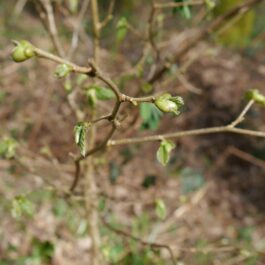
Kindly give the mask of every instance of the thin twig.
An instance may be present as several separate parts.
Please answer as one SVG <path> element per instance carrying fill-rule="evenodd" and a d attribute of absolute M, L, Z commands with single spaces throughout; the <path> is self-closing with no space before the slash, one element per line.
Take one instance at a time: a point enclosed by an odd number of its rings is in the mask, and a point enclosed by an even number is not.
<path fill-rule="evenodd" d="M 113 12 L 116 0 L 111 0 L 108 8 L 107 14 L 105 18 L 100 24 L 100 29 L 102 29 L 112 20 L 113 16 Z"/>
<path fill-rule="evenodd" d="M 141 245 L 150 247 L 152 249 L 164 249 L 168 250 L 173 265 L 177 265 L 173 252 L 170 246 L 163 244 L 152 242 L 148 242 L 127 232 L 120 229 L 118 229 L 114 227 L 110 224 L 103 218 L 101 218 L 102 221 L 105 226 L 110 230 L 114 232 L 123 236 L 131 239 L 140 243 Z"/>
<path fill-rule="evenodd" d="M 75 72 L 89 75 L 90 74 L 92 73 L 92 68 L 90 67 L 86 67 L 78 66 L 78 65 L 67 60 L 63 58 L 35 47 L 34 50 L 35 54 L 40 57 L 43 58 L 48 59 L 54 62 L 61 64 L 66 64 L 72 67 L 72 71 Z"/>
<path fill-rule="evenodd" d="M 74 53 L 77 48 L 78 44 L 79 35 L 82 23 L 83 20 L 87 11 L 89 4 L 90 0 L 84 0 L 80 9 L 80 10 L 76 23 L 74 31 L 72 36 L 71 45 L 67 58 L 69 58 L 69 60 L 72 58 Z"/>
<path fill-rule="evenodd" d="M 49 31 L 53 43 L 58 53 L 61 57 L 65 57 L 65 53 L 60 41 L 59 38 L 57 29 L 55 19 L 52 5 L 50 0 L 39 0 L 39 1 L 43 6 L 46 12 L 47 16 Z"/>
<path fill-rule="evenodd" d="M 206 4 L 202 1 L 196 1 L 192 0 L 194 1 L 188 1 L 173 3 L 175 2 L 165 3 L 156 3 L 155 6 L 156 9 L 173 8 L 187 6 L 201 5 Z"/>
<path fill-rule="evenodd" d="M 232 127 L 236 127 L 237 125 L 243 121 L 246 114 L 250 109 L 253 105 L 254 104 L 254 100 L 250 100 L 248 103 L 239 115 L 234 122 L 232 122 L 230 126 Z"/>
<path fill-rule="evenodd" d="M 182 59 L 185 54 L 195 46 L 203 39 L 207 38 L 212 32 L 222 26 L 224 22 L 228 22 L 240 13 L 244 10 L 243 14 L 244 13 L 245 13 L 249 10 L 255 5 L 265 0 L 250 0 L 248 1 L 243 3 L 228 11 L 224 14 L 220 16 L 219 16 L 208 25 L 204 28 L 198 33 L 194 35 L 193 39 L 188 42 L 180 49 L 179 49 L 173 57 L 172 62 L 178 62 Z M 162 65 L 148 80 L 149 83 L 154 83 L 158 80 L 165 74 L 168 69 L 168 65 Z"/>

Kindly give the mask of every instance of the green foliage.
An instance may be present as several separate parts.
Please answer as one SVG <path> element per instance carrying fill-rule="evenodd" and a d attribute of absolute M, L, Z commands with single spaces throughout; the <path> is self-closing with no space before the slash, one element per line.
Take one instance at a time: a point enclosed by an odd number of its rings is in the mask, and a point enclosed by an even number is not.
<path fill-rule="evenodd" d="M 31 260 L 39 263 L 40 264 L 44 262 L 51 262 L 52 257 L 54 253 L 54 246 L 52 242 L 45 240 L 47 241 L 42 241 L 38 240 L 40 239 L 34 238 L 32 242 L 32 249 Z"/>
<path fill-rule="evenodd" d="M 97 99 L 102 100 L 108 100 L 113 99 L 115 98 L 115 94 L 114 93 L 111 89 L 100 86 L 96 86 L 94 85 L 89 88 L 91 89 L 95 89 L 95 91 Z"/>
<path fill-rule="evenodd" d="M 18 195 L 20 196 L 16 196 L 12 201 L 12 205 L 11 212 L 13 217 L 15 218 L 19 218 L 25 215 L 29 217 L 32 217 L 34 213 L 34 206 L 32 202 L 25 196 L 23 195 Z"/>
<path fill-rule="evenodd" d="M 72 88 L 73 89 L 71 80 L 68 78 L 67 78 L 64 83 L 64 88 L 67 93 L 68 93 L 72 92 Z"/>
<path fill-rule="evenodd" d="M 86 94 L 89 106 L 94 107 L 96 106 L 97 102 L 97 100 L 110 100 L 116 97 L 115 96 L 114 92 L 111 89 L 100 86 L 94 85 L 87 87 Z"/>
<path fill-rule="evenodd" d="M 0 142 L 0 157 L 7 159 L 10 159 L 15 157 L 17 146 L 18 148 L 18 144 L 16 140 L 10 137 L 4 137 Z"/>
<path fill-rule="evenodd" d="M 179 115 L 180 113 L 180 109 L 184 104 L 184 102 L 182 98 L 178 96 L 172 97 L 171 94 L 167 93 L 166 93 L 162 95 L 155 100 L 155 104 L 159 110 L 160 109 L 162 112 L 169 113 L 174 113 L 175 115 Z"/>
<path fill-rule="evenodd" d="M 97 100 L 96 91 L 95 89 L 88 89 L 86 92 L 87 101 L 88 105 L 89 106 L 93 108 L 95 108 L 96 104 L 97 104 Z"/>
<path fill-rule="evenodd" d="M 118 43 L 122 42 L 125 38 L 127 34 L 128 28 L 128 23 L 126 17 L 121 17 L 117 23 L 116 28 L 116 37 L 117 43 Z"/>
<path fill-rule="evenodd" d="M 142 126 L 142 129 L 148 129 L 155 130 L 157 129 L 162 116 L 162 112 L 153 105 L 155 104 L 147 103 L 144 103 L 140 104 L 140 115 L 143 120 Z"/>
<path fill-rule="evenodd" d="M 170 155 L 171 151 L 175 148 L 175 144 L 172 141 L 164 139 L 160 144 L 160 146 L 157 152 L 156 157 L 157 155 L 157 160 L 164 166 L 166 166 L 168 163 L 170 159 Z"/>
<path fill-rule="evenodd" d="M 55 72 L 55 76 L 58 78 L 63 78 L 67 76 L 68 76 L 68 74 L 72 71 L 72 67 L 70 65 L 66 64 L 59 64 L 56 68 Z"/>
<path fill-rule="evenodd" d="M 246 46 L 249 42 L 250 37 L 253 29 L 255 17 L 255 11 L 251 10 L 238 19 L 232 24 L 229 24 L 229 26 L 225 28 L 225 30 L 220 34 L 219 34 L 217 39 L 221 44 L 235 48 L 241 48 Z M 218 1 L 218 3 L 214 9 L 213 12 L 214 16 L 218 16 L 223 14 L 237 5 L 244 2 L 244 0 L 221 0 L 223 1 Z"/>
<path fill-rule="evenodd" d="M 250 100 L 254 100 L 257 103 L 264 107 L 265 105 L 265 96 L 257 89 L 250 89 L 252 90 L 248 90 L 245 95 L 246 99 Z"/>
<path fill-rule="evenodd" d="M 34 48 L 32 44 L 25 40 L 20 40 L 22 41 L 14 41 L 15 47 L 12 52 L 11 56 L 13 60 L 13 61 L 18 62 L 22 62 L 27 60 L 35 56 Z"/>
<path fill-rule="evenodd" d="M 84 156 L 85 156 L 87 148 L 87 143 L 86 136 L 88 128 L 92 125 L 91 124 L 86 122 L 80 122 L 75 126 L 74 131 L 75 139 L 75 143 L 76 143 L 80 150 L 81 155 Z"/>
<path fill-rule="evenodd" d="M 108 262 L 114 263 L 118 262 L 124 253 L 125 250 L 123 244 L 119 244 L 113 245 L 107 244 L 109 245 L 105 245 L 102 249 L 103 254 L 105 258 Z"/>
<path fill-rule="evenodd" d="M 161 219 L 162 220 L 164 220 L 166 217 L 167 213 L 167 209 L 165 204 L 163 200 L 161 199 L 157 199 L 155 205 L 156 205 L 155 210 L 157 217 Z"/>
<path fill-rule="evenodd" d="M 175 3 L 183 3 L 183 6 L 173 8 L 173 11 L 174 13 L 179 12 L 183 17 L 187 19 L 191 19 L 191 11 L 189 6 L 184 3 L 188 1 L 186 0 L 174 0 Z"/>
<path fill-rule="evenodd" d="M 153 175 L 147 175 L 144 179 L 142 183 L 142 185 L 145 189 L 149 189 L 148 188 L 155 185 L 157 180 L 157 176 Z"/>

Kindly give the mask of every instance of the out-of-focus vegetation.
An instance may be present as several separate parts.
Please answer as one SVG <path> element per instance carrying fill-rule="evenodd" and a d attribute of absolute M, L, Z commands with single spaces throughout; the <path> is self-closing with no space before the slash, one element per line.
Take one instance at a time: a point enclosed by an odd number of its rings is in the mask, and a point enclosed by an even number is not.
<path fill-rule="evenodd" d="M 184 45 L 188 47 L 199 31 L 246 0 L 201 1 L 199 4 L 157 9 L 151 17 L 152 4 L 185 4 L 186 0 L 162 1 L 140 0 L 116 1 L 111 18 L 101 32 L 98 45 L 99 57 L 94 58 L 95 34 L 90 3 L 83 18 L 79 20 L 84 0 L 27 0 L 0 1 L 0 60 L 1 64 L 0 83 L 0 213 L 1 217 L 0 240 L 0 265 L 119 264 L 125 265 L 174 264 L 180 265 L 263 264 L 265 260 L 264 202 L 265 198 L 264 165 L 264 139 L 226 133 L 199 137 L 174 137 L 168 140 L 168 133 L 225 125 L 236 119 L 248 101 L 252 103 L 238 122 L 239 129 L 264 134 L 264 26 L 263 15 L 265 8 L 263 1 L 243 15 L 239 14 L 228 21 L 224 20 L 221 26 L 186 50 L 181 58 L 175 57 Z M 82 160 L 91 148 L 91 138 L 94 147 L 100 147 L 92 158 L 94 181 L 86 177 L 90 171 L 89 164 L 81 164 L 77 185 L 69 191 L 76 173 L 73 160 L 78 156 Z M 50 3 L 59 35 L 53 36 L 49 27 L 49 14 L 42 5 L 35 7 L 36 2 Z M 85 67 L 93 67 L 87 63 L 92 57 L 100 69 L 88 74 L 80 73 L 66 59 Z M 115 113 L 116 92 L 111 82 L 125 95 L 131 98 Z M 100 22 L 108 15 L 110 1 L 98 0 Z M 36 49 L 57 55 L 64 61 L 51 62 Z M 95 254 L 93 229 L 100 233 L 99 254 Z M 66 55 L 60 55 L 52 43 L 57 36 Z M 149 81 L 162 68 L 166 69 L 156 81 Z M 108 79 L 105 83 L 97 79 L 97 74 L 102 72 Z M 122 138 L 128 145 L 110 145 Z M 76 40 L 78 45 L 72 56 L 68 54 Z M 115 132 L 110 139 L 104 140 L 111 127 Z M 96 255 L 103 256 L 101 263 L 93 262 Z M 72 34 L 80 24 L 77 40 Z M 90 186 L 98 188 L 97 192 L 86 191 Z M 157 138 L 155 143 L 145 137 L 149 136 Z M 13 48 L 12 40 L 24 40 L 15 43 Z"/>

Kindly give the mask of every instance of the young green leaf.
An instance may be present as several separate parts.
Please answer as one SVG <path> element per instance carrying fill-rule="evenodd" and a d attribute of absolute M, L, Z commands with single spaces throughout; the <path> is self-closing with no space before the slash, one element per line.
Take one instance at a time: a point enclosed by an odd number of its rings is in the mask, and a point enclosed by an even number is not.
<path fill-rule="evenodd" d="M 55 72 L 55 76 L 58 78 L 62 78 L 67 76 L 72 70 L 72 67 L 70 65 L 66 64 L 59 64 L 56 68 Z"/>
<path fill-rule="evenodd" d="M 11 212 L 13 217 L 15 218 L 19 218 L 23 215 L 32 216 L 34 212 L 34 206 L 32 202 L 25 196 L 24 195 L 20 195 L 18 196 L 17 196 L 13 199 L 12 204 Z"/>
<path fill-rule="evenodd" d="M 64 83 L 64 88 L 67 93 L 71 93 L 73 88 L 72 83 L 72 81 L 68 78 L 67 78 Z"/>
<path fill-rule="evenodd" d="M 93 108 L 95 107 L 98 99 L 96 94 L 96 90 L 93 88 L 91 88 L 87 90 L 86 93 L 87 101 L 89 106 Z"/>
<path fill-rule="evenodd" d="M 9 159 L 13 158 L 15 156 L 17 147 L 18 147 L 18 143 L 12 138 L 8 137 L 4 137 L 0 142 L 0 156 L 4 158 Z"/>
<path fill-rule="evenodd" d="M 162 220 L 164 220 L 166 218 L 167 212 L 166 206 L 163 200 L 162 199 L 157 199 L 156 202 L 155 206 L 156 204 L 155 210 L 157 217 L 161 219 Z"/>
<path fill-rule="evenodd" d="M 191 14 L 190 7 L 188 6 L 189 5 L 184 3 L 188 0 L 175 0 L 176 3 L 182 3 L 183 5 L 179 7 L 175 7 L 173 10 L 174 13 L 179 12 L 183 17 L 187 19 L 191 19 Z"/>
<path fill-rule="evenodd" d="M 109 100 L 115 98 L 115 96 L 114 92 L 110 89 L 104 87 L 98 86 L 93 86 L 94 90 L 95 88 L 96 95 L 99 100 Z"/>
<path fill-rule="evenodd" d="M 171 151 L 175 148 L 175 144 L 171 141 L 170 140 L 166 140 L 164 139 L 160 144 L 159 148 L 156 155 L 157 155 L 157 160 L 164 166 L 166 166 L 168 163 L 170 159 L 170 155 Z"/>
<path fill-rule="evenodd" d="M 116 29 L 116 38 L 118 43 L 122 42 L 126 36 L 128 29 L 127 24 L 128 26 L 128 23 L 126 17 L 121 17 L 123 18 L 120 18 L 117 24 Z"/>
<path fill-rule="evenodd" d="M 90 124 L 85 122 L 80 122 L 75 126 L 74 130 L 75 142 L 79 148 L 82 156 L 85 156 L 87 148 L 86 134 L 88 129 L 90 126 Z"/>
<path fill-rule="evenodd" d="M 142 103 L 140 106 L 140 115 L 143 120 L 142 127 L 141 125 L 142 129 L 149 129 L 153 130 L 157 129 L 162 116 L 162 112 L 153 104 L 149 103 Z"/>

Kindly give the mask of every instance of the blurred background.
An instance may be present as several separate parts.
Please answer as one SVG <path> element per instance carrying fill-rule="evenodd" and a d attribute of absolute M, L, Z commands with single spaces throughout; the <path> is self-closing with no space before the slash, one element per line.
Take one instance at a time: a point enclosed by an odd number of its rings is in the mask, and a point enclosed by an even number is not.
<path fill-rule="evenodd" d="M 265 140 L 261 139 L 229 134 L 215 134 L 206 136 L 181 138 L 176 140 L 176 147 L 167 166 L 163 168 L 156 160 L 157 142 L 113 148 L 95 157 L 97 180 L 100 192 L 99 211 L 115 227 L 120 227 L 145 240 L 168 244 L 173 250 L 178 265 L 238 264 L 251 265 L 265 263 Z M 22 64 L 15 64 L 9 56 L 13 48 L 12 40 L 25 39 L 45 50 L 54 52 L 49 36 L 42 24 L 33 1 L 16 0 L 0 1 L 0 180 L 0 265 L 40 265 L 44 264 L 61 265 L 89 265 L 91 245 L 83 201 L 78 197 L 72 199 L 66 198 L 59 192 L 70 187 L 74 172 L 73 158 L 69 154 L 79 152 L 74 142 L 73 129 L 77 121 L 74 114 L 67 104 L 67 98 L 71 92 L 65 80 L 59 80 L 54 77 L 55 64 L 46 60 L 30 60 Z M 123 110 L 124 123 L 116 135 L 115 139 L 223 125 L 234 120 L 246 104 L 244 94 L 248 89 L 256 88 L 265 93 L 265 1 L 229 25 L 225 25 L 188 51 L 180 64 L 174 64 L 163 78 L 153 86 L 146 83 L 148 73 L 155 61 L 154 55 L 149 55 L 144 66 L 135 75 L 127 74 L 143 53 L 144 42 L 134 32 L 117 33 L 117 23 L 124 17 L 137 32 L 144 32 L 150 11 L 151 0 L 118 0 L 115 6 L 112 19 L 102 33 L 100 59 L 100 65 L 119 85 L 125 93 L 132 95 L 143 95 L 156 91 L 169 91 L 184 98 L 185 106 L 181 115 L 177 118 L 160 113 L 143 105 Z M 236 5 L 245 2 L 240 0 L 213 1 L 217 7 L 208 10 L 205 5 L 188 8 L 168 8 L 158 12 L 155 23 L 157 30 L 156 41 L 164 59 L 171 56 L 203 27 Z M 152 249 L 115 233 L 100 223 L 102 239 L 102 252 L 108 264 L 149 265 L 156 264 L 160 265 L 171 264 L 169 253 L 164 249 Z M 69 49 L 73 30 L 77 22 L 82 0 L 52 0 L 60 39 L 65 50 Z M 86 65 L 93 52 L 92 41 L 91 15 L 89 9 L 82 22 L 78 46 L 73 61 L 81 65 Z M 264 109 L 255 104 L 240 127 L 265 131 Z M 108 13 L 109 1 L 98 0 L 101 19 Z M 110 102 L 99 102 L 100 113 L 104 114 L 110 110 Z M 83 110 L 87 108 L 86 98 L 79 92 L 78 103 Z M 76 87 L 84 83 L 82 76 L 70 76 Z M 98 142 L 105 136 L 104 123 L 98 130 Z M 82 179 L 77 192 L 82 193 Z M 171 1 L 156 1 L 165 4 Z"/>

